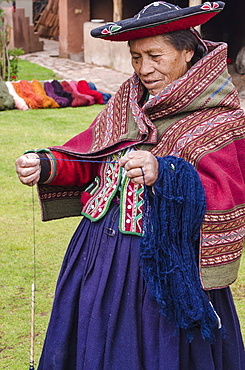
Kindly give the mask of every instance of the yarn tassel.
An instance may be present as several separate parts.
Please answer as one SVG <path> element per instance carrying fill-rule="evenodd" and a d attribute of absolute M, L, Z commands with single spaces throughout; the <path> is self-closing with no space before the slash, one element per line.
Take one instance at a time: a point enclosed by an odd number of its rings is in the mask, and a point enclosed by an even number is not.
<path fill-rule="evenodd" d="M 192 165 L 180 158 L 172 156 L 158 158 L 159 166 L 159 177 L 154 187 L 154 196 L 149 194 L 149 189 L 145 186 L 145 204 L 143 226 L 143 234 L 140 247 L 140 261 L 143 274 L 153 296 L 159 304 L 161 312 L 178 328 L 185 329 L 187 334 L 187 339 L 191 342 L 193 338 L 193 329 L 199 326 L 203 338 L 212 344 L 215 340 L 214 331 L 218 326 L 218 319 L 215 311 L 201 285 L 198 268 L 198 249 L 201 226 L 205 212 L 205 193 L 198 175 Z"/>

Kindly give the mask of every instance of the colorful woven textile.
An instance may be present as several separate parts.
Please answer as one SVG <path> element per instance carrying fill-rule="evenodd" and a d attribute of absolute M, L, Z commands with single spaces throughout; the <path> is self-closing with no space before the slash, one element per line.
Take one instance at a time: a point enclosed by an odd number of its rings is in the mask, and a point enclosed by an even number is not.
<path fill-rule="evenodd" d="M 47 95 L 42 84 L 38 80 L 34 79 L 31 83 L 32 86 L 35 93 L 37 93 L 43 100 L 43 108 L 59 108 L 59 104 L 52 98 Z"/>
<path fill-rule="evenodd" d="M 86 94 L 80 93 L 77 88 L 77 82 L 75 81 L 70 81 L 70 85 L 74 92 L 83 96 L 87 98 L 85 99 L 88 99 L 89 103 L 88 105 L 92 105 L 95 104 L 95 98 L 93 96 Z"/>
<path fill-rule="evenodd" d="M 25 80 L 21 80 L 21 81 L 12 83 L 14 87 L 17 94 L 24 99 L 29 108 L 34 109 L 42 108 L 43 106 L 43 100 L 39 95 L 35 93 L 30 83 L 31 82 L 29 82 Z"/>
<path fill-rule="evenodd" d="M 13 97 L 15 106 L 17 109 L 22 110 L 24 111 L 29 109 L 29 108 L 24 99 L 17 94 L 14 87 L 10 81 L 7 81 L 6 83 L 7 89 L 8 87 L 9 92 Z"/>
<path fill-rule="evenodd" d="M 4 81 L 0 81 L 0 110 L 6 110 L 13 109 L 14 107 L 14 100 L 11 94 L 10 94 L 8 89 Z"/>
<path fill-rule="evenodd" d="M 79 93 L 90 95 L 94 97 L 95 99 L 95 103 L 98 104 L 104 104 L 104 100 L 103 95 L 99 92 L 95 90 L 92 90 L 89 85 L 85 80 L 82 80 L 77 83 L 77 89 Z"/>
<path fill-rule="evenodd" d="M 102 95 L 104 100 L 104 104 L 106 104 L 109 100 L 111 98 L 111 94 L 107 93 L 106 93 L 99 91 Z M 97 89 L 94 83 L 90 82 L 88 82 L 89 87 L 93 90 L 97 90 Z"/>
<path fill-rule="evenodd" d="M 110 100 L 105 108 L 92 124 L 89 129 L 67 142 L 64 146 L 51 148 L 55 150 L 85 158 L 88 153 L 94 157 L 105 155 L 136 144 L 139 149 L 149 150 L 155 155 L 161 157 L 172 155 L 182 158 L 192 164 L 199 174 L 206 192 L 207 209 L 201 231 L 200 250 L 200 272 L 203 286 L 207 289 L 224 286 L 232 283 L 236 278 L 244 243 L 245 225 L 245 191 L 244 178 L 245 163 L 244 148 L 245 117 L 240 105 L 237 91 L 232 84 L 226 66 L 227 48 L 226 44 L 206 42 L 210 53 L 189 69 L 187 73 L 153 98 L 141 106 L 139 102 L 143 102 L 145 91 L 136 75 L 124 83 L 115 96 Z M 132 193 L 135 187 L 129 182 Z M 135 219 L 139 216 L 135 208 Z M 56 201 L 55 206 L 57 212 L 58 208 Z"/>
<path fill-rule="evenodd" d="M 59 96 L 56 94 L 55 93 L 54 88 L 51 82 L 45 82 L 44 85 L 44 89 L 47 95 L 52 98 L 58 103 L 61 108 L 67 107 L 68 103 L 67 99 L 63 97 Z"/>
<path fill-rule="evenodd" d="M 84 96 L 80 94 L 74 92 L 72 88 L 68 82 L 63 80 L 61 84 L 64 90 L 65 91 L 70 93 L 73 99 L 71 105 L 73 107 L 85 106 L 89 105 L 89 100 Z"/>
<path fill-rule="evenodd" d="M 73 81 L 69 82 L 65 81 L 60 82 L 56 80 L 44 82 L 43 84 L 35 78 L 32 82 L 30 82 L 23 80 L 16 82 L 6 81 L 7 90 L 0 89 L 5 96 L 4 100 L 8 95 L 8 100 L 4 104 L 3 97 L 0 96 L 1 101 L 0 106 L 0 110 L 9 109 L 13 109 L 12 106 L 13 100 L 15 108 L 22 110 L 44 108 L 49 108 L 70 107 L 68 106 L 77 107 L 91 105 L 96 103 L 101 104 L 106 104 L 109 99 L 110 99 L 111 95 L 103 92 L 98 92 L 95 85 L 91 83 L 92 87 L 85 81 L 85 83 L 87 94 L 78 92 L 77 87 L 77 82 Z M 96 100 L 93 95 L 96 95 Z M 87 93 L 93 94 L 91 96 Z"/>
<path fill-rule="evenodd" d="M 64 90 L 62 86 L 57 80 L 53 80 L 51 83 L 54 89 L 54 93 L 58 96 L 63 98 L 64 99 L 64 103 L 66 107 L 71 106 L 72 101 L 73 99 L 71 94 Z"/>

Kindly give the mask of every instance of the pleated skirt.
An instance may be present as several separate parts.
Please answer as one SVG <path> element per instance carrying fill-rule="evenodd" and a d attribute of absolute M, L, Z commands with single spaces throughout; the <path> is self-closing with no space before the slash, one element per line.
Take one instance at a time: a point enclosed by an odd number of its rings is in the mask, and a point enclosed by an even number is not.
<path fill-rule="evenodd" d="M 194 332 L 194 339 L 190 344 L 186 339 L 185 331 L 177 329 L 159 312 L 159 306 L 152 297 L 144 281 L 139 266 L 139 236 L 121 234 L 118 229 L 119 209 L 118 204 L 113 204 L 108 213 L 101 221 L 93 222 L 84 218 L 79 225 L 69 244 L 58 279 L 52 311 L 38 370 L 245 370 L 245 353 L 239 323 L 229 287 L 211 291 L 212 302 L 226 329 L 225 339 L 217 332 L 215 343 L 211 345 L 202 339 L 198 329 Z"/>

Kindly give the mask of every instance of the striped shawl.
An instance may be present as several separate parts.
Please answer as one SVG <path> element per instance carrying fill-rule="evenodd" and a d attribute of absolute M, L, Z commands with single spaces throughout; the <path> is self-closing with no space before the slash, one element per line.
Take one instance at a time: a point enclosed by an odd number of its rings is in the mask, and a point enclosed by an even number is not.
<path fill-rule="evenodd" d="M 236 278 L 243 247 L 245 230 L 245 117 L 240 105 L 237 92 L 232 83 L 227 70 L 226 60 L 227 56 L 227 44 L 206 42 L 210 53 L 192 67 L 188 72 L 152 99 L 144 103 L 145 91 L 136 75 L 125 82 L 92 124 L 89 129 L 70 140 L 64 146 L 50 148 L 82 158 L 90 158 L 101 157 L 127 147 L 135 145 L 140 149 L 149 150 L 156 156 L 162 157 L 170 155 L 182 158 L 192 164 L 199 174 L 206 193 L 207 209 L 201 231 L 200 250 L 200 272 L 203 286 L 207 289 L 227 286 L 233 282 Z"/>

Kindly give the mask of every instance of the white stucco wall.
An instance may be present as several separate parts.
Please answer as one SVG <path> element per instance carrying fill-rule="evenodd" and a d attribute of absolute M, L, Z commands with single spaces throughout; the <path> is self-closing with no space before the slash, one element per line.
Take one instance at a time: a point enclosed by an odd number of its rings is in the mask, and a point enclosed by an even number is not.
<path fill-rule="evenodd" d="M 93 38 L 90 34 L 90 30 L 104 24 L 102 23 L 84 22 L 84 58 L 86 63 L 93 64 L 100 66 L 108 67 L 120 72 L 132 74 L 133 73 L 133 69 L 131 65 L 131 59 L 127 42 L 114 42 Z"/>

